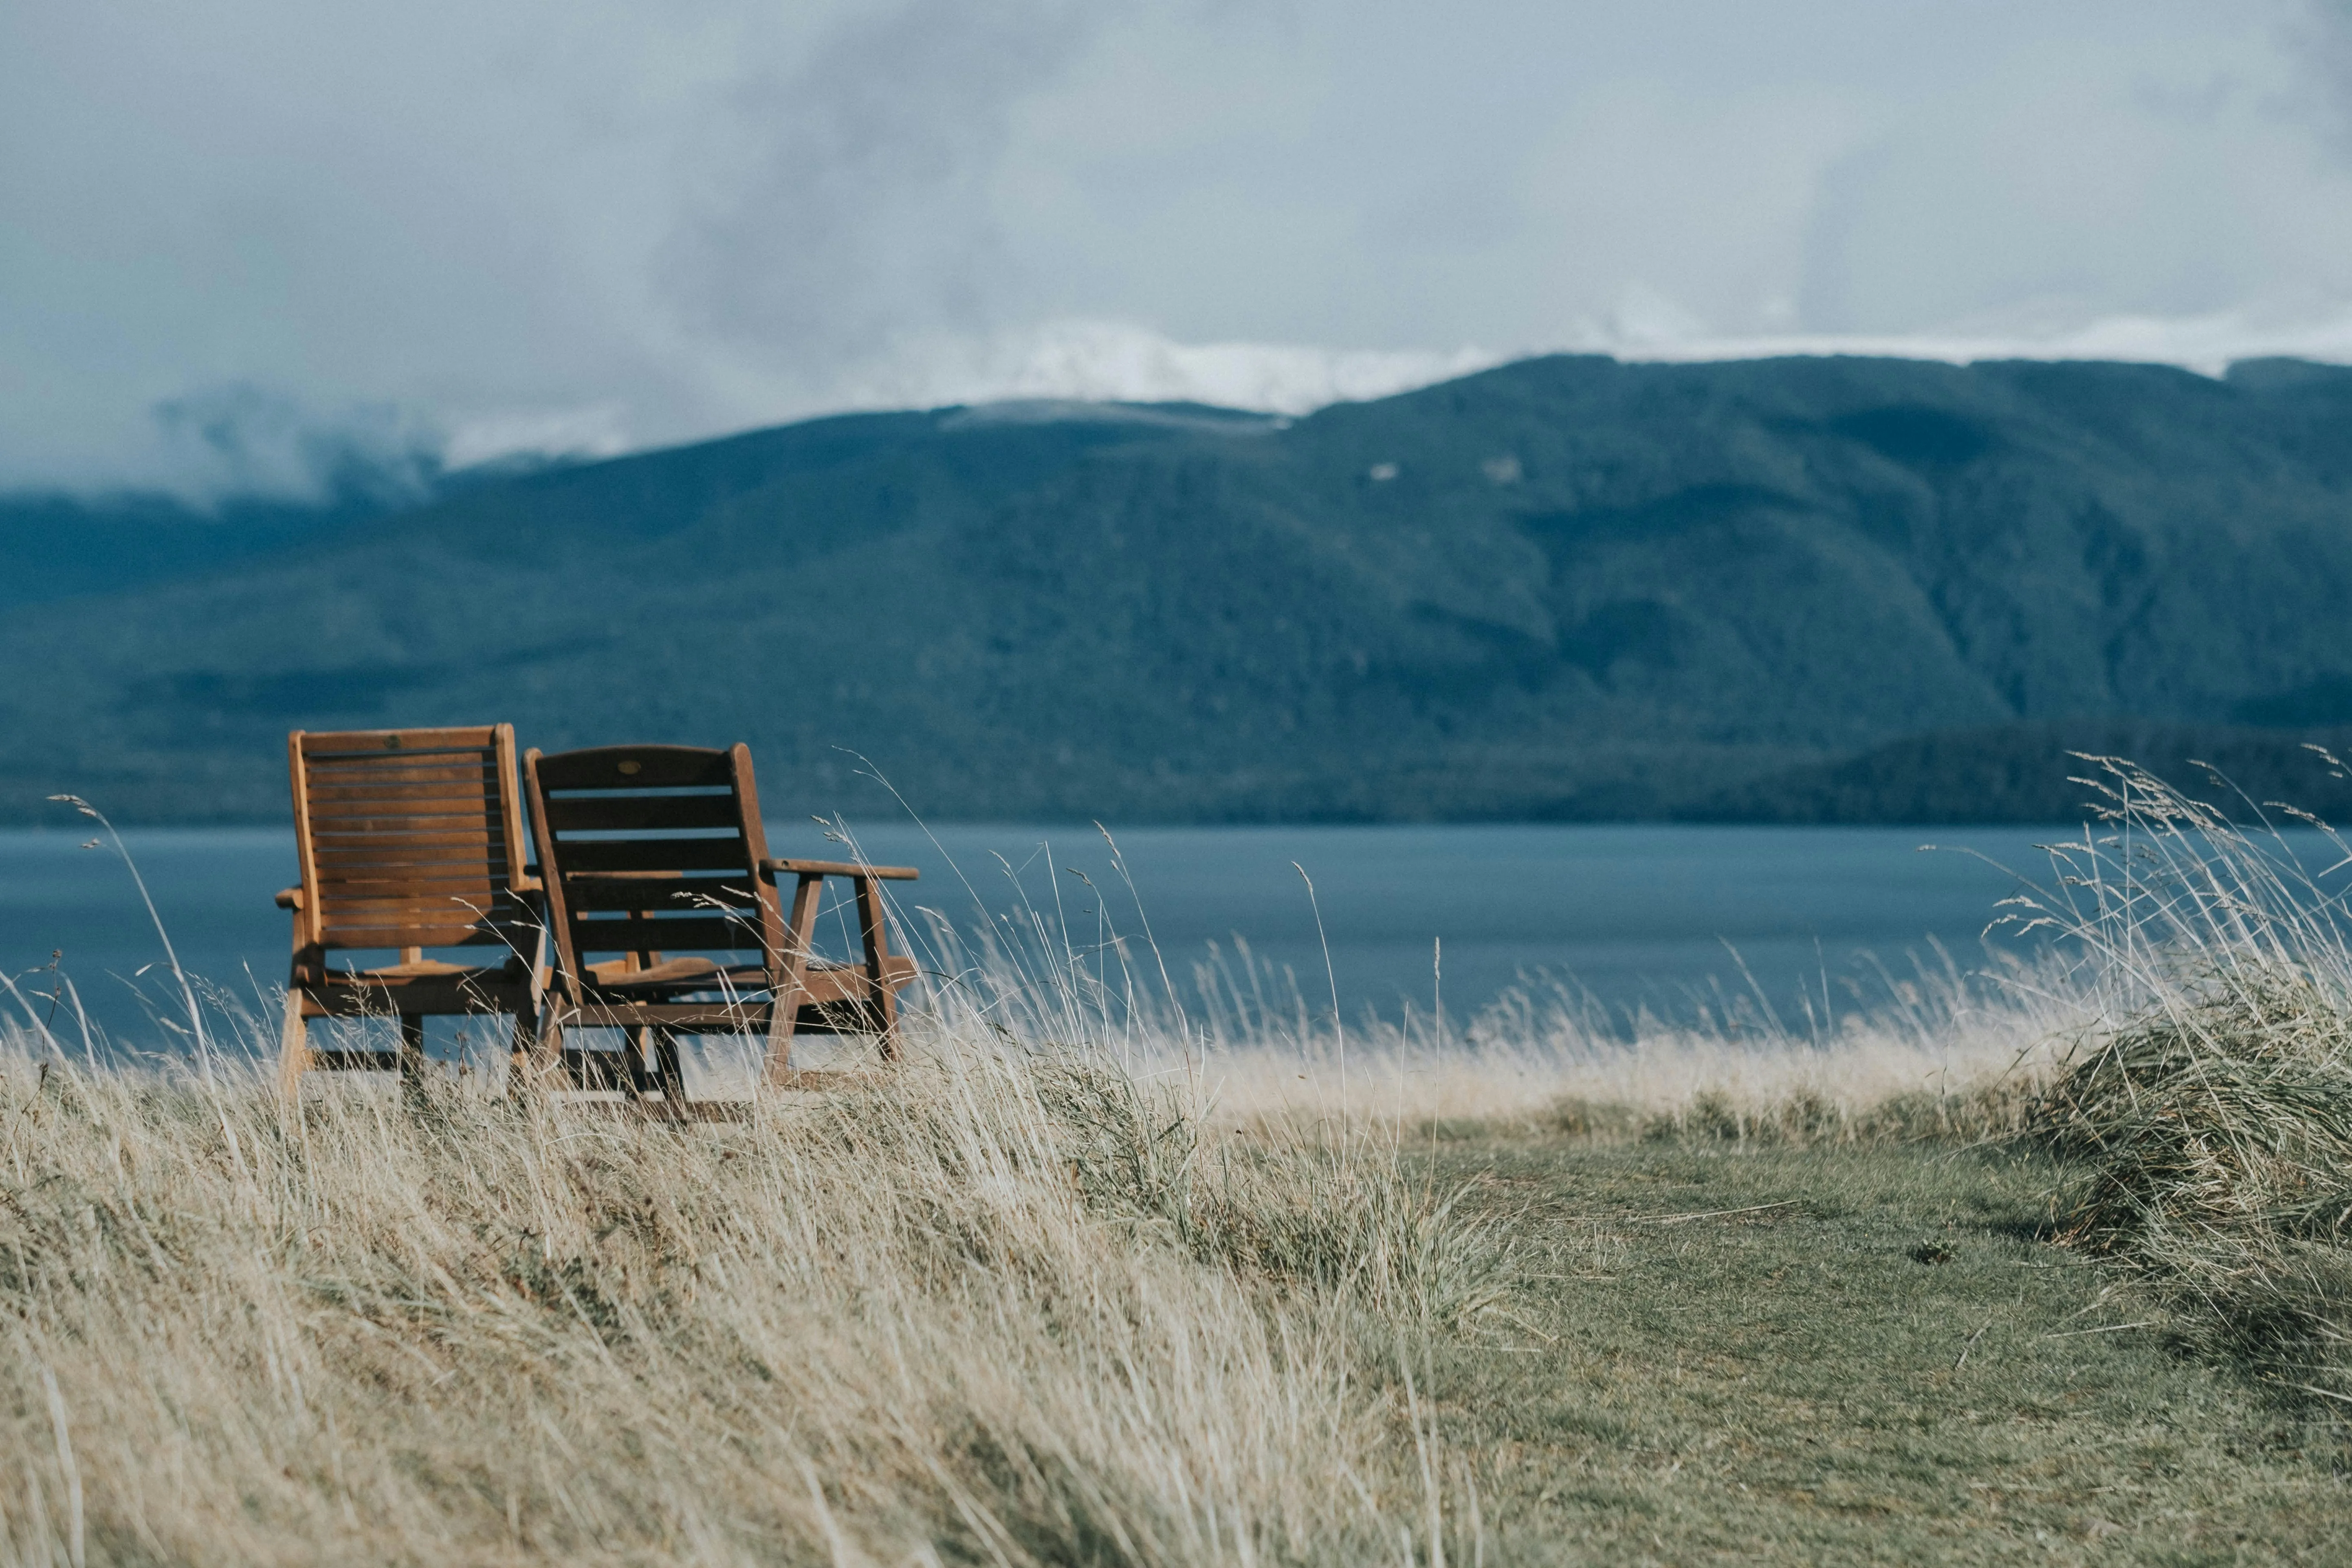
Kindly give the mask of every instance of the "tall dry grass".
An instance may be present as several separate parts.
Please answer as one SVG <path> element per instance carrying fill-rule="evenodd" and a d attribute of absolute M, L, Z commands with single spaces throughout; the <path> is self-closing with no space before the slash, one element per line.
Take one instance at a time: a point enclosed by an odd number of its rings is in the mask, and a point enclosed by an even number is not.
<path fill-rule="evenodd" d="M 2285 1389 L 2332 1402 L 2352 1402 L 2352 939 L 2345 903 L 2352 849 L 2334 828 L 2288 808 L 2229 798 L 2217 778 L 2213 803 L 2193 797 L 2117 759 L 2098 759 L 2103 827 L 2063 852 L 2060 878 L 2013 900 L 2020 921 L 2057 932 L 2079 950 L 2096 1000 L 2097 1026 L 2078 1030 L 2030 1109 L 2029 1128 L 2070 1165 L 2063 1208 L 2067 1238 L 2106 1254 L 2168 1307 L 2186 1336 Z"/>
<path fill-rule="evenodd" d="M 289 1109 L 266 1072 L 267 1031 L 234 994 L 182 983 L 177 1055 L 143 1058 L 16 993 L 22 1021 L 0 1026 L 0 1562 L 964 1562 L 1174 1564 L 1475 1556 L 1477 1509 L 1412 1401 L 1412 1350 L 1431 1336 L 1476 1332 L 1507 1304 L 1511 1243 L 1408 1171 L 1392 1140 L 1353 1126 L 1244 1137 L 1206 1117 L 1194 1037 L 1081 980 L 1085 960 L 999 950 L 982 964 L 946 950 L 913 1001 L 907 1061 L 816 1094 L 770 1093 L 740 1123 L 656 1124 L 487 1074 L 435 1074 L 412 1091 L 375 1075 L 311 1075 Z"/>
<path fill-rule="evenodd" d="M 1883 994 L 1843 1012 L 1820 1011 L 1821 1027 L 1786 1028 L 1759 999 L 1690 1021 L 1612 1017 L 1567 986 L 1519 987 L 1454 1029 L 1412 1019 L 1358 1027 L 1342 1043 L 1333 1030 L 1225 1041 L 1203 1058 L 1218 1114 L 1248 1126 L 1367 1123 L 1398 1131 L 1459 1124 L 1566 1132 L 1602 1138 L 1638 1136 L 1829 1142 L 1912 1137 L 1980 1138 L 2014 1131 L 2062 1041 L 2087 1017 L 2064 963 L 2011 963 L 1968 973 L 1947 962 L 1887 979 Z"/>
<path fill-rule="evenodd" d="M 1985 1137 L 2013 1131 L 2063 1046 L 2113 1016 L 2117 1001 L 2080 951 L 2049 950 L 2031 958 L 1990 949 L 1965 965 L 1938 945 L 1860 981 L 1775 1003 L 1759 985 L 1712 990 L 1670 1018 L 1654 1011 L 1613 1012 L 1571 983 L 1533 976 L 1462 1019 L 1433 1011 L 1343 1020 L 1339 999 L 1255 959 L 1244 944 L 1191 965 L 1186 985 L 1171 976 L 1151 944 L 1108 928 L 1081 946 L 1049 909 L 969 933 L 924 910 L 926 967 L 940 982 L 931 1005 L 955 1031 L 1013 1040 L 1092 1039 L 1129 1069 L 1188 1078 L 1210 1123 L 1263 1131 L 1379 1130 L 1388 1137 L 1444 1122 L 1591 1133 L 1699 1134 L 1817 1141 L 1909 1136 Z"/>
<path fill-rule="evenodd" d="M 1255 1150 L 1248 1162 L 1213 1162 L 1173 1143 L 1202 1136 L 1179 1098 L 1114 1073 L 934 1042 L 879 1088 L 814 1099 L 781 1097 L 746 1124 L 677 1130 L 525 1096 L 499 1100 L 443 1083 L 413 1099 L 332 1085 L 289 1118 L 263 1082 L 223 1073 L 214 1088 L 15 1057 L 0 1078 L 0 1556 L 10 1562 L 1281 1562 L 1426 1552 L 1449 1525 L 1444 1481 L 1426 1479 L 1411 1419 L 1367 1378 L 1405 1329 L 1450 1332 L 1486 1305 L 1497 1253 L 1369 1151 Z"/>

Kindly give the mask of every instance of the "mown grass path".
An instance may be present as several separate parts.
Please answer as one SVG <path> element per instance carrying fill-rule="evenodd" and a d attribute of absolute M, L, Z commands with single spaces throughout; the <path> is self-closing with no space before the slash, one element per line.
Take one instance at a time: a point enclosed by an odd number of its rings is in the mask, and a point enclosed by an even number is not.
<path fill-rule="evenodd" d="M 1423 1156 L 1443 1180 L 1475 1180 L 1475 1206 L 1508 1215 L 1528 1247 L 1517 1308 L 1522 1325 L 1439 1346 L 1415 1372 L 1447 1443 L 1471 1459 L 1487 1521 L 1488 1560 L 1513 1563 L 2352 1563 L 2352 1447 L 2339 1426 L 2181 1352 L 2161 1326 L 2122 1328 L 2158 1315 L 2086 1259 L 2044 1240 L 2055 1173 L 2041 1159 L 1934 1148 L 1782 1150 L 1473 1139 L 1427 1146 Z"/>

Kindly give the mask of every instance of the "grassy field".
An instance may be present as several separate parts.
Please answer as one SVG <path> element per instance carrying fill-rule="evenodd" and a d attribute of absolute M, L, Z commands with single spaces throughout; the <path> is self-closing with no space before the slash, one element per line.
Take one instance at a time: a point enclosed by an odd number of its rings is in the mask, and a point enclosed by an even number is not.
<path fill-rule="evenodd" d="M 1444 1144 L 1433 1159 L 1449 1179 L 1473 1179 L 1481 1207 L 1509 1215 L 1527 1246 L 1515 1295 L 1523 1331 L 1447 1340 L 1428 1351 L 1423 1394 L 1446 1440 L 1475 1459 L 1493 1561 L 1513 1563 L 2084 1562 L 2203 1563 L 2352 1561 L 2352 1509 L 2342 1436 L 2308 1400 L 2289 1405 L 2234 1372 L 2189 1356 L 2152 1308 L 2079 1254 L 2048 1243 L 2056 1172 L 2040 1157 L 1927 1145 L 1802 1149 L 1475 1135 Z"/>
<path fill-rule="evenodd" d="M 1989 977 L 1919 970 L 1865 1009 L 1734 1007 L 1675 1026 L 1521 1004 L 1451 1030 L 1433 1021 L 1346 1033 L 1301 1005 L 1250 1016 L 1236 987 L 1184 1011 L 1136 1005 L 1134 980 L 1061 952 L 938 950 L 902 1064 L 812 1092 L 771 1091 L 739 1122 L 656 1123 L 483 1076 L 311 1082 L 289 1107 L 257 1065 L 113 1066 L 52 1036 L 33 1008 L 0 1047 L 0 1565 L 126 1563 L 1472 1564 L 1523 1563 L 2325 1563 L 2352 1560 L 2352 956 L 2322 887 L 2161 795 L 2017 908 L 2072 938 L 2071 957 Z"/>

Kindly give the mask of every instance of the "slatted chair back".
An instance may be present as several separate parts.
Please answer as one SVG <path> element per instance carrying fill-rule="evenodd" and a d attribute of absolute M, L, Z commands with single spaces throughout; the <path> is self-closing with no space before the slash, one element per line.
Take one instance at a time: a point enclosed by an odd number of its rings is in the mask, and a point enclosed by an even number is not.
<path fill-rule="evenodd" d="M 296 1097 L 305 1073 L 319 1068 L 397 1070 L 413 1081 L 424 1072 L 424 1020 L 431 1016 L 510 1015 L 519 1059 L 536 1037 L 541 1004 L 541 924 L 531 900 L 537 886 L 526 868 L 512 729 L 499 726 L 325 733 L 293 732 L 288 740 L 300 882 L 278 893 L 277 902 L 292 912 L 292 953 L 280 1057 L 280 1089 Z M 397 1053 L 310 1045 L 313 1020 L 396 1016 L 401 1036 Z M 398 962 L 366 965 L 330 963 L 331 952 L 396 950 Z M 424 957 L 425 948 L 493 949 L 461 963 Z"/>
<path fill-rule="evenodd" d="M 413 961 L 427 947 L 498 947 L 526 953 L 536 944 L 538 916 L 530 905 L 511 725 L 488 727 L 293 734 L 289 739 L 302 897 L 297 910 L 298 949 L 309 948 L 316 965 L 328 951 L 397 949 Z M 308 977 L 298 956 L 297 983 Z"/>
<path fill-rule="evenodd" d="M 773 973 L 782 973 L 786 955 L 784 926 L 773 881 L 760 872 L 767 853 L 749 750 L 740 743 L 726 751 L 667 745 L 627 745 L 525 757 L 525 771 L 559 969 L 576 995 L 583 984 L 655 968 L 687 955 L 737 953 Z"/>

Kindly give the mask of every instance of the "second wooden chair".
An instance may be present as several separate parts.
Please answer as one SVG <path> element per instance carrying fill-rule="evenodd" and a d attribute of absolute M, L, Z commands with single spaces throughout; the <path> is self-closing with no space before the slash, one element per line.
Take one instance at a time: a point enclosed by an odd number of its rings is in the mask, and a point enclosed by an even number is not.
<path fill-rule="evenodd" d="M 541 1056 L 576 1083 L 684 1100 L 676 1040 L 680 1035 L 754 1034 L 764 1037 L 766 1079 L 788 1079 L 796 1032 L 876 1034 L 885 1058 L 897 1055 L 897 993 L 915 977 L 913 962 L 892 953 L 878 881 L 915 879 L 914 869 L 769 857 L 749 751 L 740 743 L 726 751 L 674 746 L 621 746 L 524 757 L 526 788 L 555 959 Z M 852 882 L 863 953 L 857 963 L 824 963 L 812 952 L 824 884 L 831 877 Z M 621 1028 L 630 1047 L 624 1058 L 568 1044 L 566 1030 Z"/>

